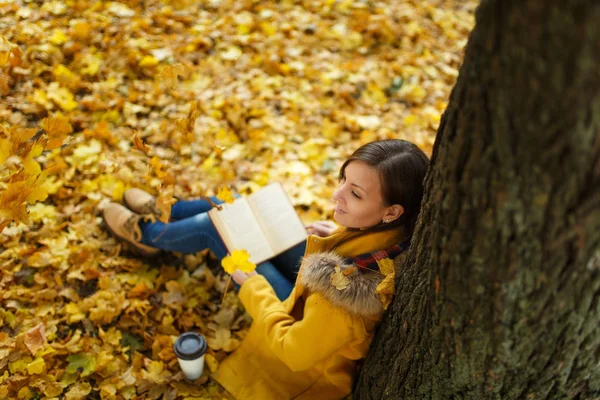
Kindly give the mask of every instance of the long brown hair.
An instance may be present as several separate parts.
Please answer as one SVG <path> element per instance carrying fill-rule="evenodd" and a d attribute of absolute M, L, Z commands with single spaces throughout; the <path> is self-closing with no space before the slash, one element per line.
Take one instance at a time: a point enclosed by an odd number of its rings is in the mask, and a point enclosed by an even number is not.
<path fill-rule="evenodd" d="M 348 239 L 368 233 L 403 228 L 410 239 L 414 231 L 418 216 L 423 195 L 423 183 L 429 164 L 429 160 L 425 153 L 415 145 L 405 140 L 392 139 L 372 142 L 366 144 L 357 149 L 341 166 L 338 178 L 342 180 L 345 176 L 345 169 L 353 161 L 361 161 L 376 169 L 379 175 L 382 187 L 382 196 L 386 206 L 397 204 L 403 206 L 404 212 L 400 217 L 389 223 L 381 222 L 374 226 L 364 230 L 353 228 L 348 228 L 349 231 L 357 231 L 356 235 L 352 235 Z"/>

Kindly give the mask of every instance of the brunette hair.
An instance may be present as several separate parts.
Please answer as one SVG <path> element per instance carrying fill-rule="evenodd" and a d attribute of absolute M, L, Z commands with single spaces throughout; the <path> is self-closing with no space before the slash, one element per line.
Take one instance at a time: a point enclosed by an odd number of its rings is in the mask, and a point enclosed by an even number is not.
<path fill-rule="evenodd" d="M 352 161 L 361 161 L 376 169 L 379 175 L 382 187 L 382 196 L 387 206 L 398 204 L 404 207 L 404 213 L 397 219 L 389 223 L 380 222 L 376 225 L 365 230 L 359 231 L 360 235 L 371 232 L 395 229 L 403 227 L 408 237 L 412 237 L 420 210 L 424 187 L 424 180 L 429 164 L 429 160 L 425 153 L 412 143 L 404 140 L 392 139 L 372 142 L 366 144 L 357 149 L 343 164 L 340 169 L 339 176 L 340 181 L 345 177 L 345 169 Z"/>

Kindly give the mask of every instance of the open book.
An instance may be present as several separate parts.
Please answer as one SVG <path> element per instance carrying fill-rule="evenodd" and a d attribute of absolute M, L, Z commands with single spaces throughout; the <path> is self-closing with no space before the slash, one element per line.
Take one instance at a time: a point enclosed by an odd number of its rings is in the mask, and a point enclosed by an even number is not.
<path fill-rule="evenodd" d="M 250 255 L 250 261 L 257 264 L 267 260 L 281 253 L 306 239 L 308 234 L 299 216 L 296 212 L 289 197 L 280 183 L 273 183 L 248 196 L 236 199 L 233 204 L 223 204 L 221 212 L 214 207 L 207 213 L 221 237 L 229 252 L 242 249 L 246 250 Z"/>

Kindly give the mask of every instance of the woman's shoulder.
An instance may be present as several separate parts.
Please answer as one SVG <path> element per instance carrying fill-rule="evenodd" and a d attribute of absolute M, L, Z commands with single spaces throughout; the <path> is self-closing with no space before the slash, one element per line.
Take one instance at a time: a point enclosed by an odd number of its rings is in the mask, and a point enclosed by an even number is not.
<path fill-rule="evenodd" d="M 380 317 L 384 310 L 382 303 L 376 289 L 379 284 L 383 279 L 383 275 L 375 271 L 363 271 L 352 263 L 347 263 L 345 259 L 334 252 L 323 252 L 311 254 L 305 257 L 302 270 L 298 279 L 310 292 L 319 294 L 334 306 L 347 312 L 353 316 L 371 319 Z"/>

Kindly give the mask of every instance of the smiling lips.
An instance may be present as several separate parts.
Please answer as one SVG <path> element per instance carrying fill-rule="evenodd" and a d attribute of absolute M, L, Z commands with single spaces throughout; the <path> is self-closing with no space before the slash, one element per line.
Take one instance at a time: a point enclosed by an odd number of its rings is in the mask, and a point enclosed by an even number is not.
<path fill-rule="evenodd" d="M 346 212 L 340 209 L 338 205 L 336 205 L 334 209 L 335 211 L 340 213 L 345 214 Z"/>

